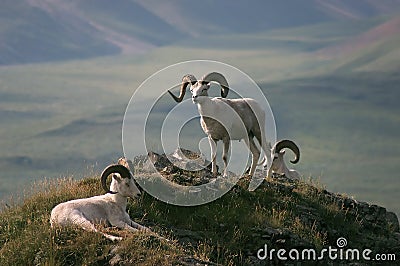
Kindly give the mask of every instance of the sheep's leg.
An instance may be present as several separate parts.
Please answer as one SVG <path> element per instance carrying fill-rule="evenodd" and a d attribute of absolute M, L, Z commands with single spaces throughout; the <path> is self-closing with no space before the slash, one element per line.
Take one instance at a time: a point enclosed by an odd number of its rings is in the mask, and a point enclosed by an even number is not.
<path fill-rule="evenodd" d="M 250 151 L 251 152 L 250 148 L 249 139 L 248 139 L 249 137 L 245 138 L 244 137 L 244 141 L 247 147 Z M 250 172 L 251 166 L 250 166 L 246 168 L 245 173 L 245 174 L 249 174 Z"/>
<path fill-rule="evenodd" d="M 140 231 L 150 232 L 152 231 L 148 228 L 137 223 L 133 221 L 130 220 L 126 222 L 125 221 L 121 221 L 117 223 L 116 223 L 112 225 L 122 229 L 128 230 L 134 232 L 141 230 Z"/>
<path fill-rule="evenodd" d="M 255 143 L 253 139 L 249 137 L 244 139 L 246 144 L 250 150 L 250 151 L 252 155 L 252 161 L 250 170 L 249 175 L 252 176 L 253 176 L 254 173 L 260 156 L 260 152 Z"/>
<path fill-rule="evenodd" d="M 230 141 L 229 139 L 225 139 L 224 138 L 223 143 L 224 144 L 222 158 L 224 163 L 224 167 L 223 176 L 226 177 L 227 175 L 228 156 L 229 149 L 230 145 Z"/>
<path fill-rule="evenodd" d="M 270 169 L 272 164 L 271 151 L 272 148 L 270 143 L 266 140 L 264 129 L 261 129 L 261 131 L 258 129 L 255 133 L 256 138 L 260 145 L 262 150 L 264 151 L 265 157 L 264 168 L 268 168 L 268 170 Z"/>
<path fill-rule="evenodd" d="M 131 220 L 129 222 L 129 227 L 133 227 L 135 229 L 148 232 L 152 232 L 151 231 L 150 229 L 135 222 Z"/>
<path fill-rule="evenodd" d="M 128 216 L 127 219 L 126 228 L 128 228 L 130 230 L 135 229 L 133 230 L 138 230 L 146 232 L 151 232 L 151 230 L 145 226 L 139 224 L 133 221 L 129 218 L 129 215 L 125 214 Z M 130 229 L 131 228 L 133 229 Z"/>
<path fill-rule="evenodd" d="M 117 222 L 116 226 L 119 228 L 128 230 L 133 232 L 142 231 L 147 233 L 151 233 L 161 239 L 168 241 L 170 241 L 170 240 L 158 235 L 157 233 L 153 233 L 149 228 L 139 224 L 131 220 L 128 214 L 126 212 L 124 219 L 124 221 Z"/>
<path fill-rule="evenodd" d="M 122 237 L 119 237 L 107 234 L 100 231 L 96 229 L 95 225 L 88 220 L 82 213 L 76 210 L 71 213 L 70 219 L 72 222 L 72 223 L 81 227 L 85 230 L 88 231 L 95 232 L 99 233 L 108 239 L 112 240 L 110 241 L 122 240 Z"/>
<path fill-rule="evenodd" d="M 213 175 L 217 175 L 216 155 L 217 151 L 217 149 L 216 151 L 217 145 L 216 140 L 209 136 L 210 137 L 208 137 L 211 150 L 211 154 L 212 170 Z"/>
<path fill-rule="evenodd" d="M 121 229 L 124 229 L 135 232 L 136 231 L 140 230 L 148 232 L 152 231 L 150 229 L 135 222 L 131 220 L 128 214 L 126 213 L 124 213 L 123 217 L 114 217 L 114 218 L 109 220 L 112 226 L 115 226 Z"/>
<path fill-rule="evenodd" d="M 272 174 L 274 161 L 272 161 L 272 165 L 268 168 L 267 177 L 266 175 L 267 178 L 272 177 Z"/>
<path fill-rule="evenodd" d="M 250 143 L 250 150 L 252 154 L 252 162 L 250 171 L 249 175 L 252 176 L 253 176 L 254 173 L 260 156 L 260 152 L 253 140 L 251 138 Z"/>

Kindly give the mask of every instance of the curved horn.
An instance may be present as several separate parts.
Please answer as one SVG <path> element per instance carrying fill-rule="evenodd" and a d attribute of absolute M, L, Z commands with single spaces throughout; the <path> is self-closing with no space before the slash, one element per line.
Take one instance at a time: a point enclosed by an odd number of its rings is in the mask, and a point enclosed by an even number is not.
<path fill-rule="evenodd" d="M 122 165 L 117 164 L 114 164 L 110 165 L 104 169 L 101 175 L 101 181 L 103 189 L 108 193 L 116 194 L 118 192 L 114 192 L 110 191 L 106 184 L 107 177 L 112 173 L 118 173 L 124 178 L 131 178 L 131 174 L 129 170 L 129 169 Z"/>
<path fill-rule="evenodd" d="M 221 97 L 226 98 L 228 94 L 229 90 L 229 86 L 227 81 L 225 77 L 221 74 L 217 72 L 212 72 L 207 74 L 200 80 L 207 82 L 207 83 L 213 81 L 218 82 L 221 86 Z"/>
<path fill-rule="evenodd" d="M 180 94 L 178 97 L 173 94 L 169 89 L 168 92 L 177 103 L 178 101 L 178 103 L 182 101 L 184 97 L 186 90 L 187 85 L 190 83 L 192 85 L 194 85 L 197 81 L 194 75 L 188 74 L 182 78 L 182 84 L 180 90 Z"/>
<path fill-rule="evenodd" d="M 299 161 L 300 157 L 300 152 L 299 148 L 293 141 L 285 139 L 286 140 L 281 140 L 275 144 L 273 149 L 272 149 L 274 153 L 279 152 L 283 149 L 286 148 L 288 148 L 294 152 L 296 156 L 295 159 L 290 161 L 291 163 L 295 164 Z"/>

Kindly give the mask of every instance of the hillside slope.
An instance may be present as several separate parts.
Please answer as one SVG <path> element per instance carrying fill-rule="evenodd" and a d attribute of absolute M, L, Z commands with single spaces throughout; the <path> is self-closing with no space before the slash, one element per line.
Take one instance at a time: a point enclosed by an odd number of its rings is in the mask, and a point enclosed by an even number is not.
<path fill-rule="evenodd" d="M 100 50 L 103 55 L 115 54 L 119 52 L 119 48 L 104 40 L 90 24 L 78 17 L 65 13 L 60 12 L 52 14 L 36 6 L 32 6 L 26 1 L 11 1 L 7 0 L 1 2 L 0 15 L 0 65 L 40 62 L 46 61 L 63 60 L 74 58 L 86 58 L 98 56 Z"/>
<path fill-rule="evenodd" d="M 108 264 L 162 265 L 247 265 L 282 264 L 276 256 L 262 260 L 257 259 L 257 252 L 267 245 L 269 249 L 302 250 L 315 249 L 318 255 L 325 247 L 339 248 L 338 239 L 347 241 L 343 249 L 371 250 L 370 257 L 383 253 L 389 258 L 400 258 L 399 246 L 400 242 L 399 224 L 396 215 L 379 206 L 356 201 L 343 195 L 330 193 L 316 183 L 309 181 L 291 181 L 280 175 L 266 181 L 254 193 L 247 190 L 249 179 L 244 177 L 227 194 L 211 203 L 195 207 L 180 207 L 163 203 L 144 193 L 138 201 L 131 201 L 128 207 L 129 215 L 136 221 L 149 227 L 158 234 L 172 241 L 168 241 L 158 238 L 155 234 L 129 233 L 114 229 L 105 229 L 110 233 L 126 237 L 123 241 L 114 244 L 94 233 L 84 232 L 77 228 L 51 229 L 49 225 L 49 217 L 51 209 L 60 202 L 75 198 L 86 197 L 103 193 L 97 175 L 80 180 L 74 180 L 70 178 L 39 182 L 20 204 L 6 205 L 0 214 L 0 265 L 54 264 L 59 265 L 83 264 L 88 265 Z M 173 174 L 179 180 L 187 178 L 185 171 Z M 357 261 L 353 259 L 348 260 L 341 258 L 338 263 L 347 264 Z M 326 255 L 319 263 L 333 262 Z"/>
<path fill-rule="evenodd" d="M 156 47 L 164 46 L 178 42 L 183 39 L 195 39 L 202 42 L 204 37 L 243 33 L 254 33 L 262 31 L 338 21 L 352 21 L 376 16 L 391 15 L 400 11 L 400 0 L 369 1 L 322 1 L 300 0 L 293 3 L 257 0 L 248 5 L 226 1 L 204 1 L 198 2 L 177 0 L 165 2 L 161 1 L 123 0 L 114 1 L 100 0 L 75 0 L 71 1 L 51 0 L 23 0 L 19 1 L 5 0 L 0 3 L 0 65 L 56 61 L 87 58 L 118 54 L 142 54 L 150 51 Z"/>
<path fill-rule="evenodd" d="M 371 71 L 390 72 L 398 70 L 400 66 L 398 62 L 399 47 L 400 17 L 393 17 L 368 30 L 339 42 L 316 51 L 316 55 L 330 60 L 334 60 L 333 66 L 334 70 L 343 73 L 347 73 L 353 71 L 362 71 L 366 72 Z"/>

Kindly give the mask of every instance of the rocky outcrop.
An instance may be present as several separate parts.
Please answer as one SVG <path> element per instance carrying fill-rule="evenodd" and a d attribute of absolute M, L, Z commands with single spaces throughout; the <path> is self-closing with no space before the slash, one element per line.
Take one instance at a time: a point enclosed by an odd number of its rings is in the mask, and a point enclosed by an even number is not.
<path fill-rule="evenodd" d="M 153 152 L 149 152 L 146 157 L 145 155 L 135 157 L 133 161 L 135 168 L 143 172 L 152 172 L 157 171 L 165 178 L 180 185 L 192 185 L 196 186 L 208 183 L 214 176 L 212 175 L 210 162 L 205 159 L 203 155 L 184 149 L 176 149 L 173 153 L 167 154 L 160 154 Z"/>

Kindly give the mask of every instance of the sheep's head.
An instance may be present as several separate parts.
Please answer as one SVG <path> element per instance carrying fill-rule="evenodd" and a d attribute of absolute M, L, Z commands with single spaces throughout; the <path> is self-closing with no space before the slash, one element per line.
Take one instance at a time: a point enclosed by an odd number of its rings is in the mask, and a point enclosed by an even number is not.
<path fill-rule="evenodd" d="M 210 87 L 210 82 L 203 81 L 199 81 L 190 87 L 190 91 L 192 95 L 192 99 L 193 103 L 200 103 L 206 97 L 208 97 L 208 91 Z"/>
<path fill-rule="evenodd" d="M 281 167 L 283 163 L 283 157 L 285 153 L 285 150 L 281 150 L 281 151 L 275 153 L 273 159 L 272 164 L 271 166 L 273 171 L 276 171 L 281 168 Z"/>
<path fill-rule="evenodd" d="M 108 193 L 114 194 L 119 193 L 121 196 L 135 198 L 141 194 L 140 191 L 136 185 L 132 176 L 131 172 L 128 168 L 123 165 L 119 164 L 112 164 L 105 168 L 101 175 L 101 181 L 103 189 Z M 112 181 L 109 190 L 106 184 L 107 177 L 112 173 Z"/>
<path fill-rule="evenodd" d="M 294 152 L 295 156 L 296 156 L 294 160 L 291 160 L 291 163 L 295 164 L 299 161 L 300 157 L 300 152 L 299 148 L 293 141 L 289 140 L 282 140 L 278 142 L 277 142 L 272 149 L 271 153 L 273 161 L 276 161 L 283 160 L 283 156 L 285 152 L 284 149 L 287 148 L 288 148 Z"/>
<path fill-rule="evenodd" d="M 190 90 L 192 94 L 192 100 L 195 104 L 199 102 L 203 96 L 208 96 L 208 90 L 212 81 L 219 83 L 221 87 L 221 97 L 226 98 L 229 91 L 229 86 L 225 78 L 222 74 L 216 72 L 212 72 L 205 75 L 198 81 L 193 75 L 189 74 L 185 75 L 182 79 L 182 84 L 180 90 L 180 96 L 175 96 L 172 92 L 168 90 L 169 93 L 175 101 L 179 103 L 183 100 L 187 87 L 190 83 Z"/>

